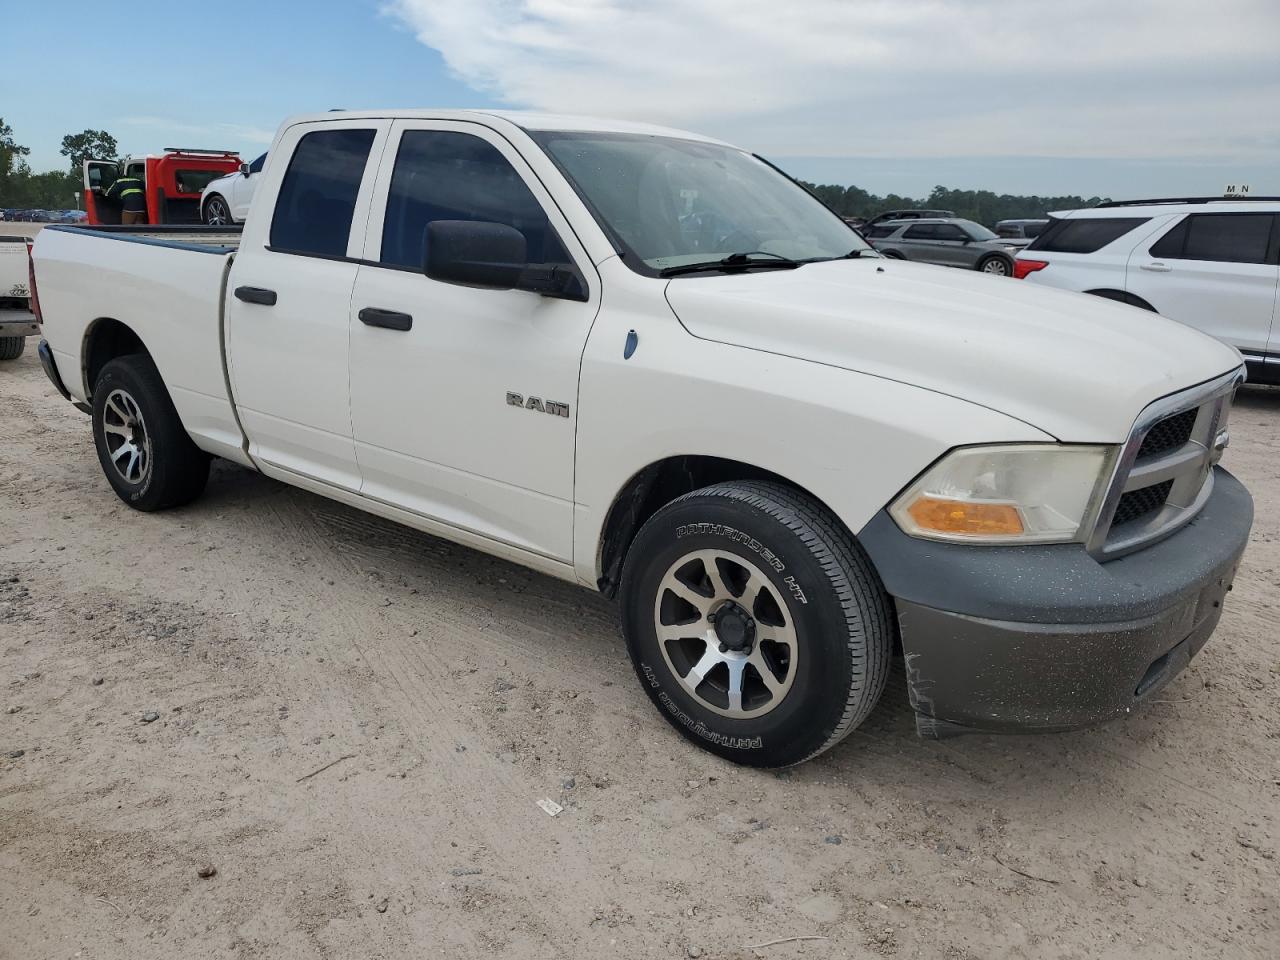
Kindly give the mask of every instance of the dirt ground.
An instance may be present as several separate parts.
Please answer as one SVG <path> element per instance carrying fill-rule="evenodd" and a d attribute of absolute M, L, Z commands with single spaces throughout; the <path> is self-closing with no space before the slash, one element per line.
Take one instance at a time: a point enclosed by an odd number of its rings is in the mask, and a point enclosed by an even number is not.
<path fill-rule="evenodd" d="M 1235 412 L 1228 463 L 1253 489 L 1259 519 L 1218 634 L 1185 674 L 1143 713 L 1098 730 L 1052 737 L 916 739 L 898 667 L 883 705 L 845 744 L 804 767 L 779 774 L 736 768 L 683 742 L 652 709 L 632 677 L 611 603 L 578 589 L 222 464 L 215 467 L 206 497 L 184 510 L 141 516 L 118 502 L 99 473 L 86 418 L 56 396 L 42 376 L 31 345 L 23 359 L 0 368 L 0 957 L 7 958 L 609 958 L 1273 958 L 1280 954 L 1280 598 L 1280 392 L 1248 389 Z M 565 808 L 553 818 L 537 805 L 545 798 Z"/>

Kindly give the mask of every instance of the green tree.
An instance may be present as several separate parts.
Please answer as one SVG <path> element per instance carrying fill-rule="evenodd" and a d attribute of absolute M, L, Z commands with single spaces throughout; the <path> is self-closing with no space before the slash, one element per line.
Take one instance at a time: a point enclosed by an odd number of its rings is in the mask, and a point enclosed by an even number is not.
<path fill-rule="evenodd" d="M 24 179 L 29 173 L 29 168 L 23 158 L 30 154 L 30 149 L 17 143 L 14 139 L 12 128 L 0 117 L 0 196 L 9 194 L 14 188 L 14 181 Z"/>
<path fill-rule="evenodd" d="M 63 137 L 60 153 L 69 158 L 72 172 L 79 172 L 84 159 L 98 159 L 113 160 L 117 159 L 118 143 L 107 131 L 87 129 L 77 134 L 69 134 Z"/>

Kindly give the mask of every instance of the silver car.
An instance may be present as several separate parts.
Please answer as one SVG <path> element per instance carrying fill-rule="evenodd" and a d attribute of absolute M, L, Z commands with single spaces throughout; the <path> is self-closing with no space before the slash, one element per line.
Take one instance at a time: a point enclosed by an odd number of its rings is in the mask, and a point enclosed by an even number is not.
<path fill-rule="evenodd" d="M 867 233 L 867 238 L 878 251 L 888 257 L 940 265 L 972 269 L 1003 276 L 1011 276 L 1013 272 L 1013 258 L 1021 246 L 1001 239 L 997 234 L 973 221 L 956 218 L 934 218 L 881 223 Z"/>

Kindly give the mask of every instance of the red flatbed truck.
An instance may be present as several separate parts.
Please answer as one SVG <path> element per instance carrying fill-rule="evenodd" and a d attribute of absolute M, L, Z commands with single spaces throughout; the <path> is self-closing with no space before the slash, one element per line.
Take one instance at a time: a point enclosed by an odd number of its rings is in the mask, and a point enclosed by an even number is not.
<path fill-rule="evenodd" d="M 133 176 L 144 180 L 148 224 L 200 224 L 200 194 L 209 182 L 239 169 L 241 162 L 238 152 L 165 147 L 162 155 L 142 158 L 127 157 L 117 161 L 86 159 L 82 165 L 85 204 L 89 225 L 117 225 L 121 223 L 121 208 L 119 202 L 104 198 L 103 193 L 119 176 Z"/>

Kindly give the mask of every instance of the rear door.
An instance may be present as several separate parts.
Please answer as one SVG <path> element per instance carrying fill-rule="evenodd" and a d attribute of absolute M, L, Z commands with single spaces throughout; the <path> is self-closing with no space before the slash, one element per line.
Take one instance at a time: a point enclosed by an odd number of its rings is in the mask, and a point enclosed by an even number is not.
<path fill-rule="evenodd" d="M 1280 273 L 1275 252 L 1280 241 L 1275 213 L 1232 212 L 1192 214 L 1176 221 L 1153 241 L 1140 244 L 1130 256 L 1127 273 L 1127 290 L 1151 304 L 1160 314 L 1197 328 L 1243 351 L 1265 353 L 1271 338 Z"/>
<path fill-rule="evenodd" d="M 894 243 L 907 259 L 921 262 L 936 263 L 937 253 L 934 243 L 935 239 L 935 224 L 929 223 L 917 223 L 907 227 Z"/>
<path fill-rule="evenodd" d="M 246 228 L 227 283 L 226 318 L 229 367 L 239 412 L 254 457 L 270 465 L 354 492 L 361 486 L 352 437 L 348 364 L 350 306 L 377 164 L 390 121 L 344 120 L 294 125 L 280 139 L 281 159 L 261 186 L 273 210 L 271 215 L 252 219 Z"/>
<path fill-rule="evenodd" d="M 442 121 L 397 121 L 392 130 L 369 220 L 368 238 L 351 306 L 351 372 L 352 418 L 364 494 L 458 528 L 556 560 L 569 561 L 572 555 L 572 515 L 577 389 L 582 352 L 600 300 L 595 269 L 541 182 L 508 140 L 477 124 Z M 528 291 L 481 289 L 434 281 L 422 270 L 425 227 L 434 220 L 487 221 L 511 225 L 525 235 L 530 262 L 575 264 L 589 284 L 588 302 L 549 298 Z"/>

